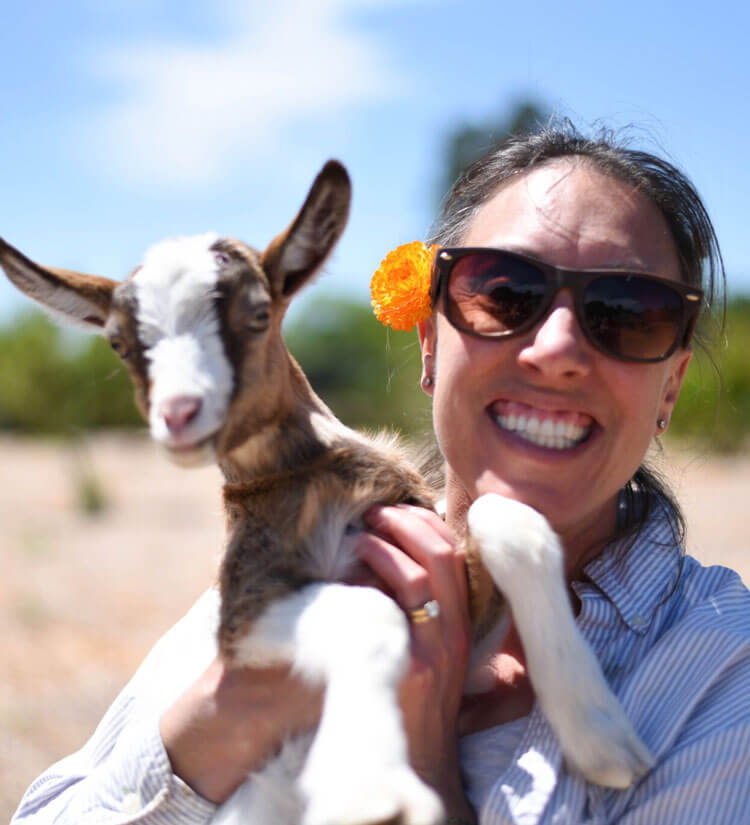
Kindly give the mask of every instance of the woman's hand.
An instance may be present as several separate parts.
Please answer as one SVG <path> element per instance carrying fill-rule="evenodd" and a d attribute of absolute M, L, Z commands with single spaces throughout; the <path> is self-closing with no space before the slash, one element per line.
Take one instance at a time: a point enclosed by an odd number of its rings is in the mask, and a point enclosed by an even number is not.
<path fill-rule="evenodd" d="M 457 723 L 472 640 L 472 630 L 469 616 L 465 558 L 449 529 L 438 515 L 423 508 L 407 505 L 373 508 L 365 517 L 371 532 L 364 533 L 357 543 L 358 554 L 384 584 L 386 590 L 407 613 L 434 598 L 440 604 L 440 616 L 412 625 L 411 666 L 402 686 L 401 699 L 412 764 L 421 777 L 441 794 L 448 813 L 473 820 L 474 816 L 463 792 L 459 771 Z"/>
<path fill-rule="evenodd" d="M 226 800 L 251 772 L 262 767 L 290 735 L 314 728 L 320 716 L 322 692 L 305 685 L 285 667 L 265 668 L 230 668 L 217 658 L 194 684 L 165 712 L 160 721 L 160 732 L 174 773 L 207 800 L 219 804 Z"/>

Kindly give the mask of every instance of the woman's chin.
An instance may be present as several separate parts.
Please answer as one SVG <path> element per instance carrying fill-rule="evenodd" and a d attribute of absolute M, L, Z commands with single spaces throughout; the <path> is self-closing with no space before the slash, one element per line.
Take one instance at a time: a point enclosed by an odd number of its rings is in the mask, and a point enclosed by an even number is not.
<path fill-rule="evenodd" d="M 543 515 L 553 526 L 564 521 L 566 513 L 570 514 L 575 508 L 558 487 L 541 483 L 538 479 L 525 481 L 501 478 L 491 471 L 485 471 L 478 478 L 475 485 L 476 497 L 489 493 L 493 493 L 529 506 Z"/>

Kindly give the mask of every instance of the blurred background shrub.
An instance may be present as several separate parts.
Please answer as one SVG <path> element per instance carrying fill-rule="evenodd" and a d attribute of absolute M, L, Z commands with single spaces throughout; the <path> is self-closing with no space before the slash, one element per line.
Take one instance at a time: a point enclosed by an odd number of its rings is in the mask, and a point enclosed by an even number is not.
<path fill-rule="evenodd" d="M 20 314 L 0 329 L 0 429 L 33 434 L 73 434 L 77 432 L 100 428 L 125 428 L 143 425 L 135 406 L 129 379 L 124 368 L 103 339 L 59 330 L 41 312 L 31 311 Z"/>
<path fill-rule="evenodd" d="M 748 447 L 750 440 L 750 297 L 736 296 L 728 300 L 724 339 L 707 350 L 696 347 L 669 430 L 670 436 L 690 440 L 718 452 L 735 452 Z"/>

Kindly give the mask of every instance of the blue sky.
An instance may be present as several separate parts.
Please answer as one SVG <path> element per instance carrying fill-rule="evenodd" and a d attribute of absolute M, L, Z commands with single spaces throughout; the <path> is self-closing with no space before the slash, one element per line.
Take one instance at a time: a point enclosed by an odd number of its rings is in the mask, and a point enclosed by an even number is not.
<path fill-rule="evenodd" d="M 151 0 L 34 0 L 5 5 L 0 33 L 0 182 L 0 235 L 40 262 L 123 278 L 149 245 L 166 236 L 215 230 L 263 247 L 293 216 L 318 168 L 330 156 L 347 164 L 354 182 L 354 206 L 348 230 L 317 289 L 366 296 L 369 275 L 389 248 L 424 235 L 432 219 L 445 135 L 458 124 L 492 122 L 520 98 L 532 97 L 585 127 L 599 120 L 614 126 L 634 124 L 638 140 L 666 153 L 692 177 L 712 214 L 724 252 L 731 290 L 750 292 L 750 165 L 748 158 L 750 63 L 747 57 L 748 5 L 737 2 L 538 0 L 526 3 L 481 0 Z M 0 285 L 0 320 L 25 304 L 4 281 Z"/>

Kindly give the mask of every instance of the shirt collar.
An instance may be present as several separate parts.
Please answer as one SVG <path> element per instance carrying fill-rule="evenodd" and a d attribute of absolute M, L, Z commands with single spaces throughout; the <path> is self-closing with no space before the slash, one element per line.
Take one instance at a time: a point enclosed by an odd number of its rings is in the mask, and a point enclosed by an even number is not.
<path fill-rule="evenodd" d="M 612 542 L 594 559 L 585 566 L 584 573 L 611 601 L 626 624 L 635 632 L 645 635 L 650 625 L 655 611 L 675 586 L 681 572 L 684 555 L 677 528 L 664 503 L 659 500 L 654 507 L 645 524 L 637 534 L 623 537 Z M 577 582 L 572 584 L 578 596 L 582 596 L 586 588 L 586 583 Z"/>

